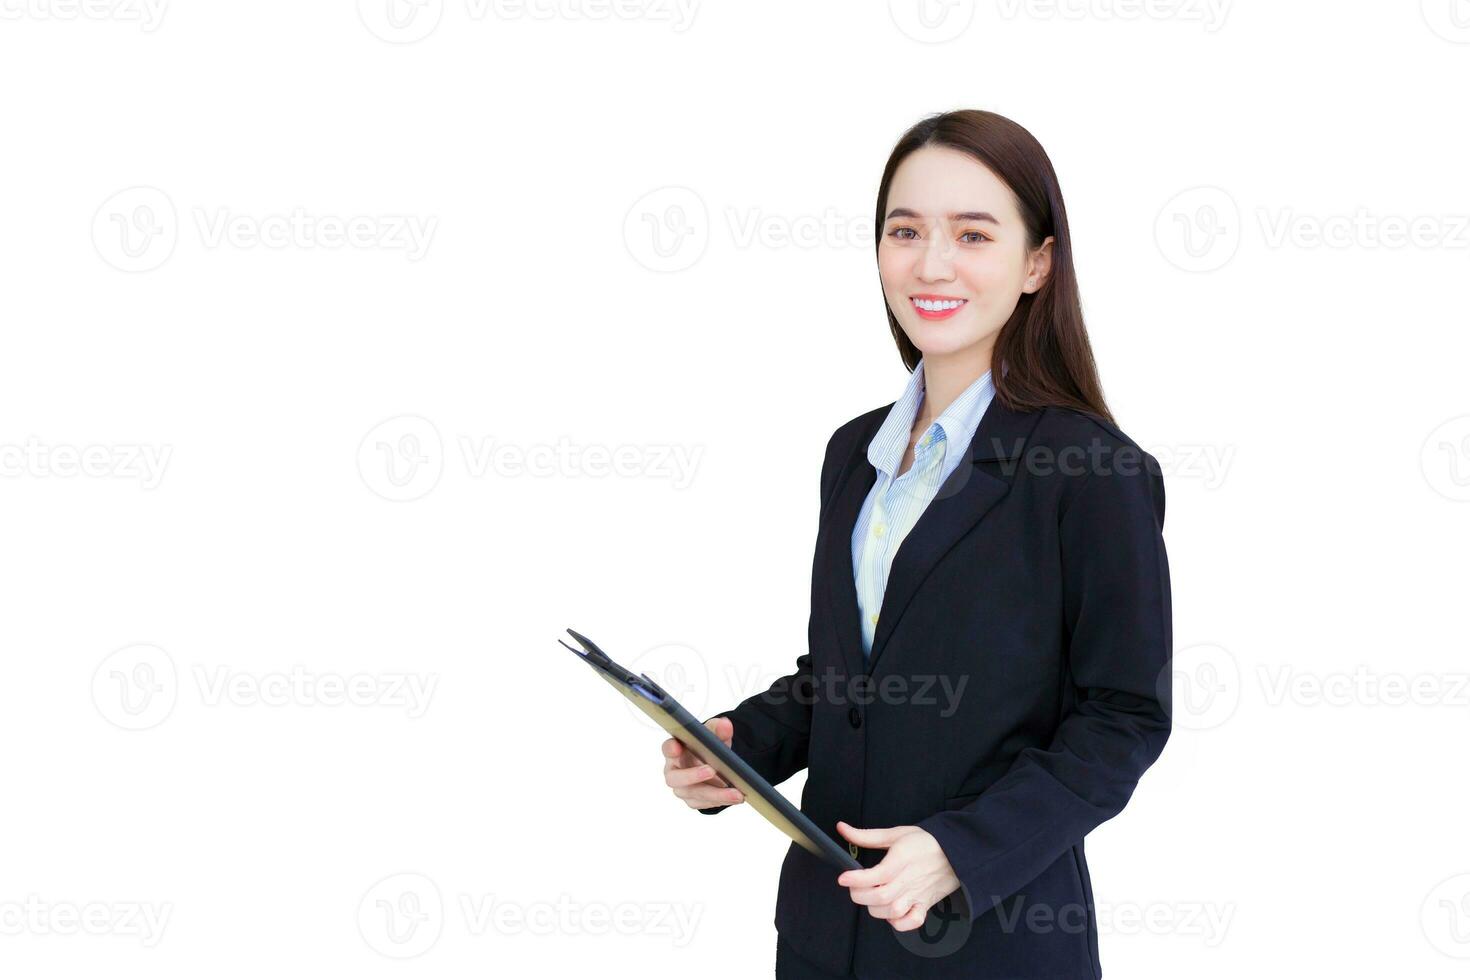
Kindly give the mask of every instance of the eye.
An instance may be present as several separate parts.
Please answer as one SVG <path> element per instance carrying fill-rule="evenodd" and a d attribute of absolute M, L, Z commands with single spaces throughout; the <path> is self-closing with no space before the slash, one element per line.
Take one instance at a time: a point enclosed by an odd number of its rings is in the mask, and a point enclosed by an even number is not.
<path fill-rule="evenodd" d="M 912 232 L 917 238 L 917 234 L 913 229 L 906 226 L 900 226 L 889 233 L 888 237 L 895 238 L 899 240 L 912 240 L 911 238 L 907 238 L 900 233 L 905 232 Z"/>
<path fill-rule="evenodd" d="M 969 239 L 969 243 L 977 244 L 981 241 L 990 241 L 990 239 L 982 233 L 977 231 L 965 232 L 961 237 L 962 240 Z M 970 239 L 971 236 L 978 236 L 974 239 Z"/>

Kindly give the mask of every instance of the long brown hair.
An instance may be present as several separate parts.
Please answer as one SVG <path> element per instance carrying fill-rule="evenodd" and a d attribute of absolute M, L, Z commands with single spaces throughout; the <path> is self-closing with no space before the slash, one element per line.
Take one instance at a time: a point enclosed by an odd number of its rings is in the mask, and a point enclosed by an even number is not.
<path fill-rule="evenodd" d="M 1039 142 L 1023 127 L 1000 114 L 979 110 L 960 110 L 927 116 L 901 136 L 885 167 L 877 196 L 875 247 L 881 247 L 890 185 L 898 166 L 907 156 L 925 145 L 939 145 L 968 153 L 997 175 L 1011 190 L 1026 228 L 1028 248 L 1036 249 L 1048 235 L 1054 236 L 1049 274 L 1038 291 L 1021 295 L 1015 310 L 997 336 L 992 357 L 992 376 L 996 396 L 1009 408 L 1023 411 L 1058 405 L 1091 413 L 1116 424 L 1105 402 L 1083 318 L 1064 203 L 1053 166 Z M 889 327 L 906 366 L 912 373 L 922 356 L 887 308 Z"/>

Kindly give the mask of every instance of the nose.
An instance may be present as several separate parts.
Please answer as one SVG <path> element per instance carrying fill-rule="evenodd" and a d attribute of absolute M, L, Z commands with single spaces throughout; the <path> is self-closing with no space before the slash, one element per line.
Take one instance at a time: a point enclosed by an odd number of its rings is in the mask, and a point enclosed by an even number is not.
<path fill-rule="evenodd" d="M 917 273 L 918 277 L 926 281 L 936 281 L 953 279 L 953 270 L 954 244 L 950 240 L 946 231 L 940 231 L 930 237 L 921 251 Z"/>

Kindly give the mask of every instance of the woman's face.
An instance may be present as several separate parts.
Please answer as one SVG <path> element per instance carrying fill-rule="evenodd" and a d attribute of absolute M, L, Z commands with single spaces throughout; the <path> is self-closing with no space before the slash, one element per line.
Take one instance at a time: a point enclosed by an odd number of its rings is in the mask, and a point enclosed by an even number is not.
<path fill-rule="evenodd" d="M 878 254 L 879 272 L 887 302 L 910 341 L 925 355 L 947 355 L 974 347 L 987 363 L 997 334 L 1013 312 L 1022 294 L 1038 291 L 1050 267 L 1050 235 L 1034 253 L 1027 248 L 1026 231 L 1009 188 L 991 170 L 969 155 L 947 147 L 926 146 L 905 157 L 891 180 Z"/>

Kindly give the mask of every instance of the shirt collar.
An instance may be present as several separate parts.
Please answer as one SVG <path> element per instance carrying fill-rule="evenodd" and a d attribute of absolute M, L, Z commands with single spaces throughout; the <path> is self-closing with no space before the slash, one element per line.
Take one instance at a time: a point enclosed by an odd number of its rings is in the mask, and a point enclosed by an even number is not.
<path fill-rule="evenodd" d="M 908 445 L 908 441 L 925 391 L 924 364 L 922 357 L 909 378 L 902 395 L 893 405 L 868 447 L 868 460 L 878 469 L 894 477 Z M 947 476 L 958 464 L 958 456 L 967 450 L 986 408 L 990 402 L 994 392 L 991 370 L 987 370 L 961 393 L 936 419 L 931 428 L 938 426 L 942 432 L 945 457 L 942 472 Z"/>

